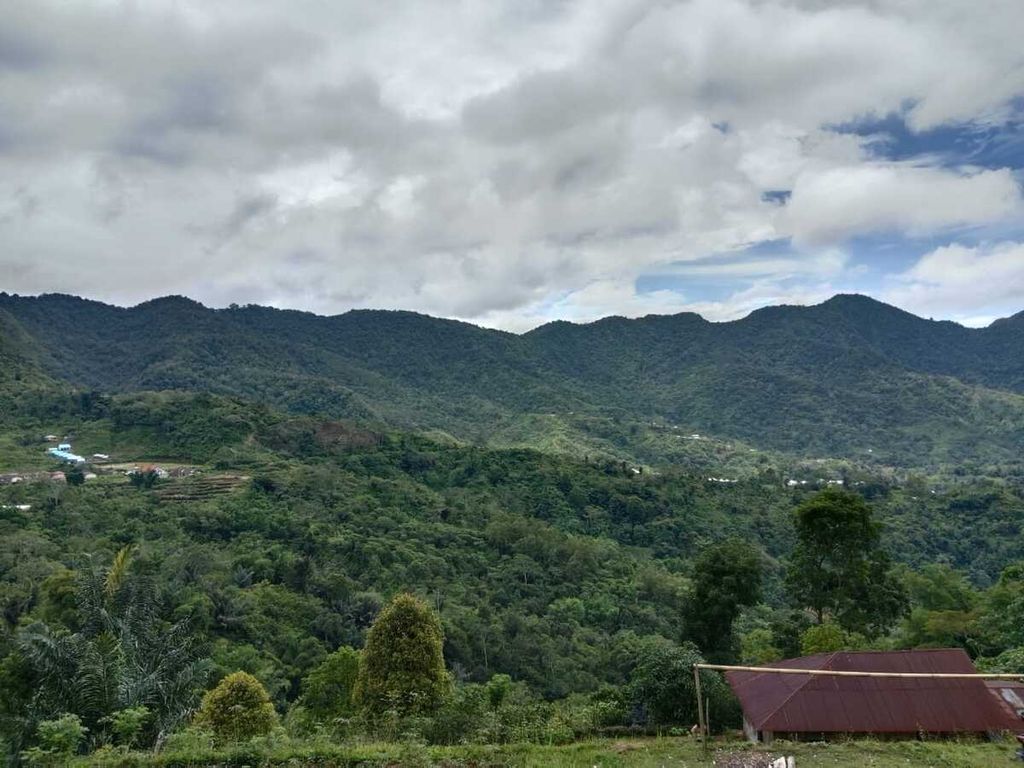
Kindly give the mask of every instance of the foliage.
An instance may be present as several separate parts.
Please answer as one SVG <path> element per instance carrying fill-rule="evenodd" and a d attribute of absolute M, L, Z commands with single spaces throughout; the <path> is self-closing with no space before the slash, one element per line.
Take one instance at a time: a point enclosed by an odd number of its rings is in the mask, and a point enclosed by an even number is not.
<path fill-rule="evenodd" d="M 450 681 L 446 672 L 442 652 L 443 637 L 440 623 L 435 613 L 421 600 L 409 594 L 401 594 L 393 598 L 373 623 L 367 635 L 355 691 L 356 699 L 371 716 L 379 716 L 392 709 L 401 716 L 433 712 L 450 693 Z"/>
<path fill-rule="evenodd" d="M 753 442 L 759 447 L 817 456 L 865 456 L 903 466 L 934 466 L 940 463 L 1017 460 L 1024 409 L 1024 380 L 1019 353 L 1019 320 L 970 330 L 916 318 L 863 297 L 839 296 L 817 307 L 775 307 L 731 323 L 707 323 L 690 314 L 629 320 L 614 318 L 583 326 L 557 322 L 518 336 L 410 313 L 357 311 L 330 318 L 253 306 L 214 311 L 182 297 L 165 297 L 127 310 L 67 296 L 19 297 L 0 295 L 5 344 L 0 353 L 10 399 L 23 403 L 22 380 L 33 391 L 61 379 L 82 388 L 102 391 L 179 390 L 249 398 L 297 413 L 387 422 L 401 428 L 433 428 L 466 440 L 490 440 L 498 427 L 540 414 L 556 414 L 557 425 L 571 434 L 560 444 L 588 443 L 604 453 L 663 465 L 680 452 L 680 433 L 668 439 L 640 426 L 656 418 L 670 426 L 685 413 L 682 430 Z M 115 407 L 109 417 L 139 433 L 162 432 L 161 419 L 148 419 L 149 412 Z M 230 419 L 188 424 L 187 431 L 204 443 L 215 433 L 237 431 L 242 424 Z M 576 415 L 600 418 L 612 413 L 621 420 L 604 435 L 590 434 L 576 423 Z M 548 446 L 552 429 L 529 429 L 525 445 Z M 103 412 L 103 398 L 86 398 L 78 406 Z"/>
<path fill-rule="evenodd" d="M 782 578 L 794 544 L 794 509 L 834 472 L 872 504 L 878 522 L 874 550 L 897 554 L 913 609 L 894 633 L 871 639 L 879 647 L 955 642 L 974 654 L 1012 664 L 1023 624 L 1020 571 L 1006 565 L 1019 554 L 1024 500 L 1011 468 L 998 478 L 915 476 L 853 464 L 806 462 L 706 440 L 684 440 L 664 426 L 636 425 L 614 414 L 577 416 L 572 423 L 606 445 L 627 434 L 626 451 L 649 439 L 688 446 L 705 461 L 735 461 L 744 468 L 736 483 L 714 482 L 688 464 L 651 471 L 593 455 L 588 459 L 462 444 L 449 437 L 394 433 L 316 418 L 287 416 L 242 401 L 176 392 L 110 396 L 66 393 L 33 398 L 34 408 L 0 415 L 0 457 L 33 466 L 43 433 L 73 434 L 81 452 L 105 451 L 140 463 L 160 456 L 199 466 L 197 477 L 135 490 L 120 474 L 53 491 L 45 483 L 0 486 L 0 729 L 13 754 L 33 748 L 37 722 L 73 710 L 89 730 L 89 747 L 124 739 L 113 731 L 116 714 L 144 705 L 154 714 L 142 724 L 138 743 L 249 760 L 279 748 L 281 728 L 244 745 L 220 748 L 203 729 L 175 730 L 173 712 L 192 712 L 207 669 L 214 680 L 240 669 L 259 679 L 303 745 L 375 734 L 428 742 L 557 743 L 620 727 L 690 727 L 696 715 L 671 708 L 671 681 L 651 670 L 684 669 L 691 646 L 674 644 L 699 625 L 685 617 L 724 600 L 744 661 L 798 656 L 809 613 L 789 607 Z M 384 598 L 411 589 L 430 598 L 444 631 L 443 662 L 459 682 L 430 713 L 383 712 L 367 721 L 321 707 L 345 687 L 352 665 L 334 664 L 363 646 Z M 764 568 L 759 605 L 748 606 L 731 591 L 715 594 L 742 558 L 696 559 L 735 537 L 747 542 Z M 136 700 L 127 693 L 193 664 L 181 709 L 156 688 Z M 28 650 L 36 646 L 49 648 L 56 668 L 69 670 L 62 688 Z M 712 724 L 729 722 L 730 699 L 712 703 Z M 866 640 L 845 634 L 844 646 L 862 647 Z M 808 487 L 786 485 L 792 476 L 809 478 Z M 176 632 L 188 651 L 176 656 Z"/>
<path fill-rule="evenodd" d="M 986 651 L 1024 646 L 1024 561 L 1007 566 L 1002 572 L 997 583 L 982 597 L 983 613 L 979 621 L 979 633 Z"/>
<path fill-rule="evenodd" d="M 144 727 L 151 717 L 151 711 L 145 706 L 138 706 L 120 710 L 104 719 L 109 724 L 115 743 L 127 747 L 132 747 L 137 744 L 143 732 Z"/>
<path fill-rule="evenodd" d="M 76 619 L 79 626 L 74 633 L 63 627 L 53 628 L 38 620 L 18 630 L 14 652 L 25 662 L 25 672 L 34 690 L 26 704 L 27 723 L 66 711 L 80 718 L 90 731 L 102 739 L 105 721 L 126 709 L 147 708 L 153 715 L 149 741 L 172 730 L 187 715 L 195 700 L 205 672 L 187 621 L 168 622 L 163 614 L 159 596 L 149 578 L 130 574 L 127 548 L 120 553 L 110 569 L 91 567 L 81 573 L 77 591 Z"/>
<path fill-rule="evenodd" d="M 870 507 L 857 495 L 843 490 L 829 489 L 819 493 L 798 507 L 795 512 L 796 542 L 789 563 L 787 586 L 793 599 L 814 612 L 819 624 L 832 617 L 847 630 L 874 636 L 884 633 L 905 610 L 907 599 L 902 585 L 891 571 L 889 557 L 880 546 L 880 528 L 873 518 Z"/>
<path fill-rule="evenodd" d="M 696 647 L 691 644 L 679 645 L 663 638 L 646 639 L 641 645 L 632 678 L 632 689 L 635 700 L 645 714 L 645 719 L 652 724 L 692 724 L 698 721 L 693 666 L 704 661 Z M 713 672 L 701 672 L 702 693 L 710 700 L 709 720 L 716 729 L 735 724 L 738 719 L 738 706 L 726 684 L 718 674 Z"/>
<path fill-rule="evenodd" d="M 1005 650 L 995 657 L 987 658 L 981 658 L 977 660 L 978 669 L 984 672 L 1024 675 L 1024 646 Z"/>
<path fill-rule="evenodd" d="M 854 650 L 863 649 L 868 646 L 867 640 L 861 635 L 849 632 L 840 625 L 830 621 L 808 627 L 802 634 L 800 638 L 800 648 L 802 656 L 844 650 Z"/>
<path fill-rule="evenodd" d="M 904 741 L 855 739 L 832 742 L 777 742 L 772 745 L 753 745 L 734 739 L 716 741 L 714 753 L 705 753 L 699 741 L 688 737 L 661 736 L 657 738 L 592 738 L 570 744 L 549 741 L 490 746 L 476 744 L 436 747 L 405 744 L 335 744 L 318 741 L 302 741 L 255 748 L 248 745 L 198 746 L 192 749 L 166 750 L 158 754 L 102 755 L 78 759 L 72 768 L 172 768 L 185 765 L 195 768 L 238 768 L 255 765 L 276 767 L 314 765 L 341 768 L 384 768 L 388 766 L 424 765 L 452 768 L 456 766 L 541 768 L 576 768 L 594 765 L 628 768 L 659 768 L 670 765 L 700 766 L 729 759 L 766 762 L 782 753 L 793 755 L 800 768 L 831 768 L 864 764 L 879 768 L 988 768 L 1006 763 L 1013 748 L 1006 742 L 951 740 Z"/>
<path fill-rule="evenodd" d="M 692 587 L 684 607 L 684 624 L 686 636 L 702 650 L 710 661 L 717 663 L 734 663 L 738 656 L 738 643 L 733 634 L 732 626 L 742 607 L 752 605 L 760 601 L 763 566 L 761 553 L 748 543 L 738 539 L 729 539 L 706 548 L 697 556 L 692 569 Z"/>
<path fill-rule="evenodd" d="M 244 672 L 236 672 L 223 678 L 217 686 L 205 694 L 196 717 L 196 724 L 211 730 L 218 739 L 225 742 L 240 741 L 269 733 L 277 722 L 277 715 L 266 691 L 256 678 Z"/>
<path fill-rule="evenodd" d="M 65 714 L 56 719 L 40 721 L 37 728 L 38 745 L 23 752 L 21 757 L 30 765 L 56 765 L 69 759 L 79 748 L 89 730 L 81 722 L 80 718 L 74 714 Z"/>
<path fill-rule="evenodd" d="M 66 714 L 56 719 L 39 722 L 38 728 L 39 741 L 42 748 L 63 754 L 70 754 L 76 751 L 83 740 L 88 730 L 81 722 L 77 715 L 71 714 Z"/>
<path fill-rule="evenodd" d="M 762 627 L 753 630 L 742 637 L 741 644 L 740 660 L 743 664 L 752 665 L 762 665 L 783 659 L 783 653 L 775 644 L 774 635 L 770 629 Z"/>
<path fill-rule="evenodd" d="M 343 647 L 330 654 L 304 678 L 299 704 L 307 709 L 312 717 L 322 722 L 331 722 L 354 714 L 355 708 L 353 698 L 354 690 L 359 673 L 360 659 L 359 652 L 349 647 Z"/>

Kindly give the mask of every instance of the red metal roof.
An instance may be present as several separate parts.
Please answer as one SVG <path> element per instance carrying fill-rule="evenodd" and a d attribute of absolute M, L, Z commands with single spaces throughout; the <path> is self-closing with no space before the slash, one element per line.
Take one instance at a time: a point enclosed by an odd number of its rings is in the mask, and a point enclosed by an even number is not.
<path fill-rule="evenodd" d="M 981 679 L 879 678 L 841 677 L 730 671 L 726 675 L 742 706 L 746 718 L 758 731 L 826 733 L 830 732 L 853 733 L 979 732 L 1003 730 L 1024 731 L 1024 722 L 1013 717 Z M 976 668 L 961 648 L 889 652 L 837 652 L 786 660 L 764 666 L 816 670 L 933 673 L 976 673 Z"/>

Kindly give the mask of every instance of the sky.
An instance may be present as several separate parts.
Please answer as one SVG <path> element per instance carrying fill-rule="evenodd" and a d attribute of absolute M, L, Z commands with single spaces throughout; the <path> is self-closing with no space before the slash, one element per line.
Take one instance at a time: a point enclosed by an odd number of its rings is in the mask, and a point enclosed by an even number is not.
<path fill-rule="evenodd" d="M 127 306 L 170 293 L 190 296 L 210 306 L 255 303 L 335 314 L 354 308 L 407 309 L 520 332 L 548 321 L 694 311 L 712 320 L 732 320 L 764 305 L 818 303 L 838 292 L 861 292 L 919 314 L 978 326 L 1024 309 L 1024 5 L 1020 0 L 354 0 L 145 0 L 128 1 L 0 0 L 0 290 L 23 294 L 63 291 Z"/>

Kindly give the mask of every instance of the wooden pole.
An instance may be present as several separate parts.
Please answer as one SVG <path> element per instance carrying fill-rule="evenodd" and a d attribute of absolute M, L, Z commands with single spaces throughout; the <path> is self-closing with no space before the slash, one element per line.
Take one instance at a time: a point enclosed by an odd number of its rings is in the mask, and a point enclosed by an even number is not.
<path fill-rule="evenodd" d="M 701 664 L 694 664 L 694 676 L 695 692 L 698 710 L 698 729 L 701 736 L 702 745 L 706 751 L 707 748 L 707 734 L 705 730 L 704 703 L 702 692 L 700 676 Z"/>
<path fill-rule="evenodd" d="M 881 678 L 972 679 L 1010 680 L 1024 680 L 1024 674 L 968 673 L 908 673 L 886 672 L 852 671 L 766 667 L 733 665 L 702 664 L 694 664 L 695 678 L 700 669 L 723 671 L 741 671 L 763 673 L 858 677 Z"/>

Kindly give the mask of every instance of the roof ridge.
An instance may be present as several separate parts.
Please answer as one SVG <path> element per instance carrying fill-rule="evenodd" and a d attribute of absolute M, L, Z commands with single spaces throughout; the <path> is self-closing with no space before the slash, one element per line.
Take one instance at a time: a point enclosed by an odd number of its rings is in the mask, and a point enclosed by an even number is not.
<path fill-rule="evenodd" d="M 761 720 L 761 724 L 766 722 L 788 704 L 791 699 L 813 680 L 814 676 L 809 673 L 807 679 L 793 689 L 793 691 Z M 840 652 L 834 651 L 829 653 L 822 663 L 820 667 L 809 669 L 808 673 L 818 670 L 827 669 L 829 664 L 833 661 L 835 656 Z"/>

